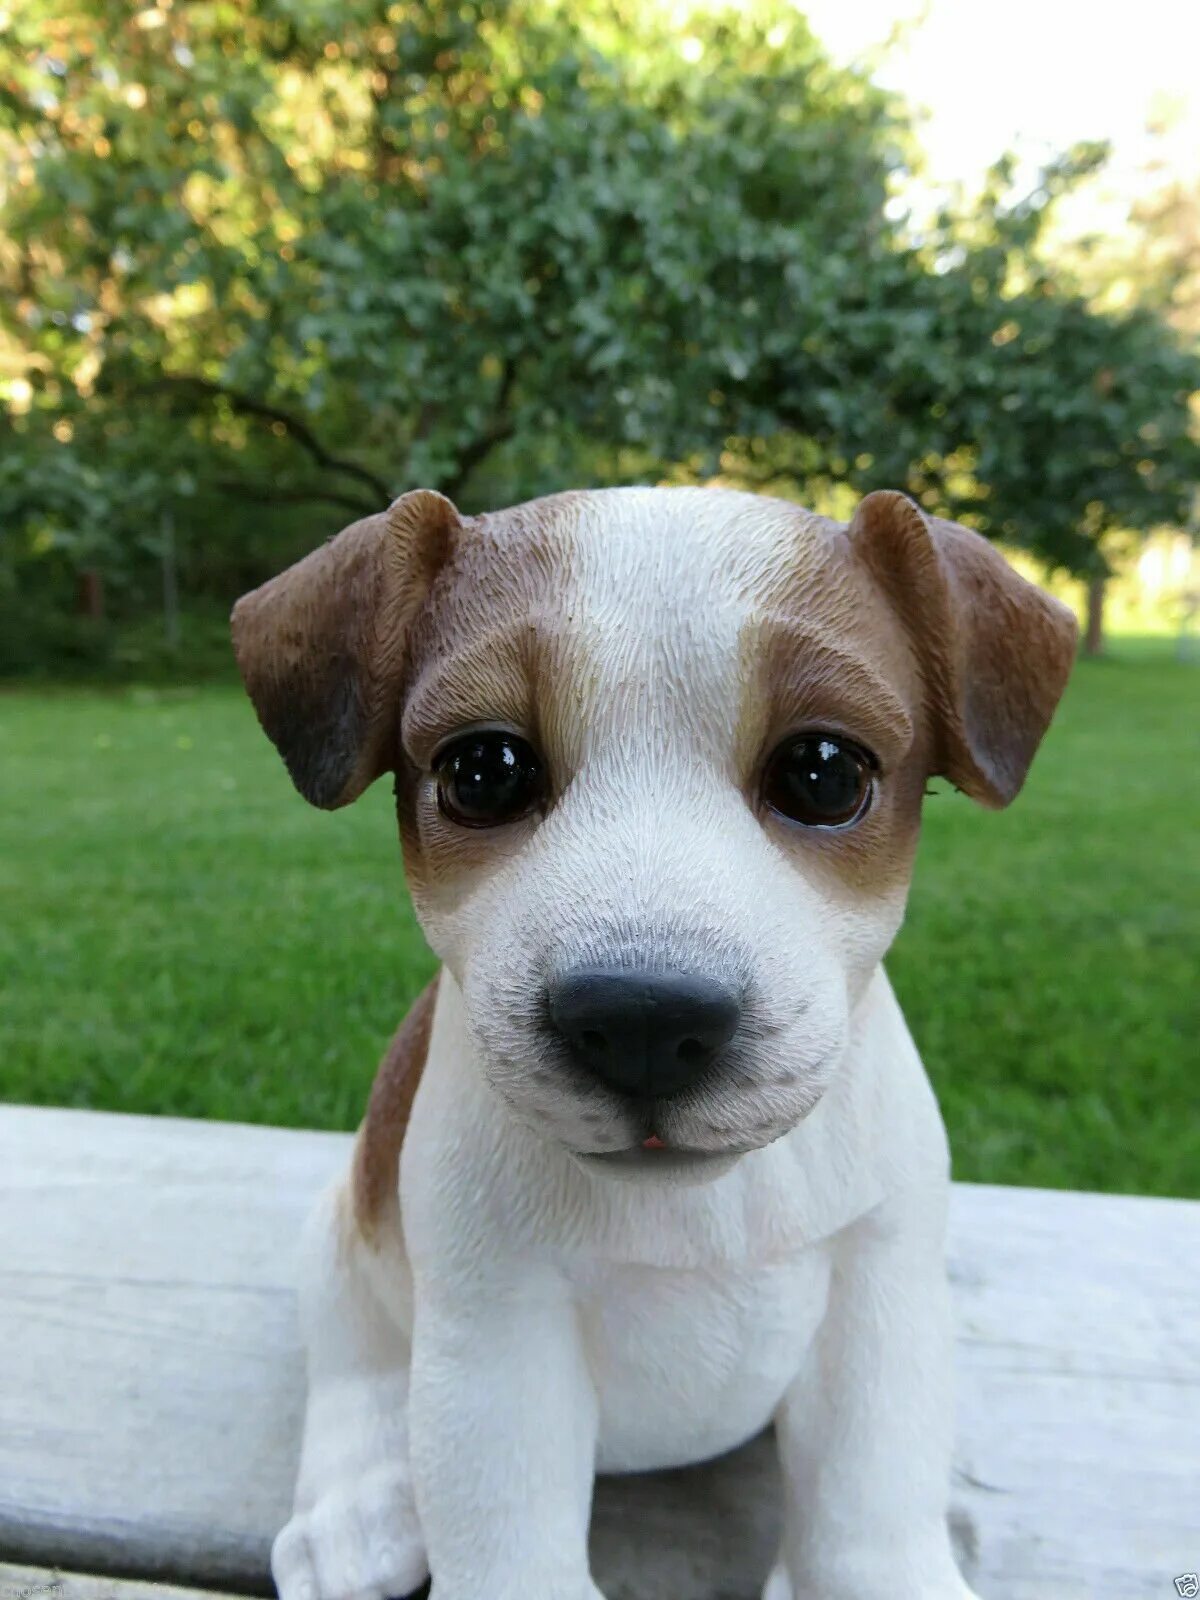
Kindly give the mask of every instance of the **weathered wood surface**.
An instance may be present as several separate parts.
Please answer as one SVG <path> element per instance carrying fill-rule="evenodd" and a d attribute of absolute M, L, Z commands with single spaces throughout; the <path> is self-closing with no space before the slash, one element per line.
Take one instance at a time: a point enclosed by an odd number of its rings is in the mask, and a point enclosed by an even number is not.
<path fill-rule="evenodd" d="M 0 1561 L 0 1600 L 224 1600 L 213 1592 L 137 1579 L 125 1580 L 55 1569 L 14 1565 Z"/>
<path fill-rule="evenodd" d="M 266 1587 L 269 1540 L 286 1515 L 297 1446 L 303 1380 L 291 1285 L 295 1235 L 310 1199 L 347 1158 L 345 1136 L 0 1106 L 0 1558 L 252 1592 Z M 951 1258 L 959 1322 L 960 1434 L 953 1514 L 969 1574 L 987 1600 L 1170 1600 L 1175 1576 L 1200 1567 L 1200 1204 L 959 1186 L 954 1195 Z M 775 1538 L 775 1480 L 768 1441 L 700 1471 L 602 1483 L 595 1518 L 596 1574 L 612 1600 L 752 1600 Z"/>

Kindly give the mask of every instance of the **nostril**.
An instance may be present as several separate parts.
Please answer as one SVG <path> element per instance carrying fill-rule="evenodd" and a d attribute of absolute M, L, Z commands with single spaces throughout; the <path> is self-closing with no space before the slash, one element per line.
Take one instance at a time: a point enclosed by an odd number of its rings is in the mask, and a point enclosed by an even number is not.
<path fill-rule="evenodd" d="M 596 1054 L 603 1053 L 607 1048 L 608 1041 L 603 1033 L 592 1029 L 587 1029 L 580 1034 L 580 1041 L 585 1049 L 591 1053 Z"/>
<path fill-rule="evenodd" d="M 711 1054 L 710 1050 L 700 1039 L 688 1037 L 682 1040 L 677 1047 L 676 1053 L 678 1060 L 686 1066 L 699 1067 L 706 1063 Z"/>

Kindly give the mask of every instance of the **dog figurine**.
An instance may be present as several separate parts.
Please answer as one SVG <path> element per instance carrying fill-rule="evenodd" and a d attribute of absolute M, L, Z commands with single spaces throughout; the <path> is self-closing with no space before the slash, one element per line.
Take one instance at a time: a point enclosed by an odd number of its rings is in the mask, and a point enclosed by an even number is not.
<path fill-rule="evenodd" d="M 939 1109 L 880 963 L 902 920 L 927 779 L 939 774 L 986 806 L 1005 806 L 1018 791 L 1070 673 L 1077 630 L 1068 610 L 1017 575 L 983 538 L 888 491 L 867 496 L 847 526 L 773 499 L 718 489 L 632 488 L 560 494 L 471 519 L 432 491 L 409 492 L 241 600 L 232 615 L 236 654 L 250 698 L 302 796 L 338 808 L 392 772 L 408 886 L 441 972 L 412 1009 L 380 1065 L 346 1181 L 322 1199 L 305 1233 L 302 1298 L 310 1384 L 294 1515 L 273 1545 L 273 1570 L 283 1600 L 383 1600 L 433 1579 L 434 1600 L 602 1600 L 587 1568 L 593 1475 L 671 1467 L 717 1456 L 774 1422 L 784 1491 L 783 1540 L 764 1600 L 969 1600 L 947 1536 L 952 1340 L 943 1258 L 949 1159 Z"/>

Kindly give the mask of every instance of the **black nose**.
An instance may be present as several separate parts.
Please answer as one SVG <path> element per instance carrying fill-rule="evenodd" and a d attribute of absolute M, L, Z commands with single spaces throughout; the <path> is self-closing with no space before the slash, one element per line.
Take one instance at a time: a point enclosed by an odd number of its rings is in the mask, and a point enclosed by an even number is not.
<path fill-rule="evenodd" d="M 740 1014 L 738 999 L 730 989 L 711 978 L 671 971 L 625 971 L 583 969 L 570 972 L 549 986 L 550 1016 L 578 1062 L 611 1087 L 626 1094 L 657 1098 L 677 1094 L 694 1082 L 736 1031 Z"/>

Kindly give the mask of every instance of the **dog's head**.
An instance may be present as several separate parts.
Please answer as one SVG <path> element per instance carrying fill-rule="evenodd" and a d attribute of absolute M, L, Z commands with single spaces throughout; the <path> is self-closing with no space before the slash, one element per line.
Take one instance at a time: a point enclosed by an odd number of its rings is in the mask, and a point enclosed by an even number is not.
<path fill-rule="evenodd" d="M 901 921 L 927 778 L 939 773 L 983 804 L 1002 807 L 1018 792 L 1073 662 L 1075 626 L 1069 611 L 1020 578 L 984 539 L 889 492 L 869 495 L 847 527 L 775 500 L 719 490 L 626 489 L 562 495 L 469 520 L 438 494 L 418 490 L 355 526 L 237 604 L 233 626 L 239 664 L 258 713 L 302 794 L 319 807 L 343 806 L 385 771 L 394 771 L 407 878 L 428 941 L 460 985 L 484 1071 L 516 1114 L 594 1165 L 621 1171 L 712 1170 L 786 1132 L 816 1104 L 846 1050 L 856 1005 Z"/>

